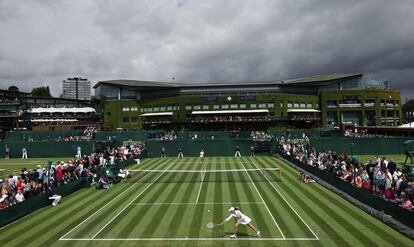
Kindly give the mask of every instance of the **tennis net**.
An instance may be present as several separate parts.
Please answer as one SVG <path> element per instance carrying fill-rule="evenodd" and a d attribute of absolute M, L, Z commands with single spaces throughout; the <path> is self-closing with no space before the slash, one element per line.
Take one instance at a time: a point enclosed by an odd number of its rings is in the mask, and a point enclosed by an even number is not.
<path fill-rule="evenodd" d="M 168 183 L 179 182 L 235 182 L 268 181 L 281 181 L 281 170 L 278 168 L 255 168 L 251 169 L 241 169 L 213 170 L 209 169 L 203 170 L 130 170 L 131 177 L 130 182 L 153 182 L 160 183 L 164 182 Z"/>

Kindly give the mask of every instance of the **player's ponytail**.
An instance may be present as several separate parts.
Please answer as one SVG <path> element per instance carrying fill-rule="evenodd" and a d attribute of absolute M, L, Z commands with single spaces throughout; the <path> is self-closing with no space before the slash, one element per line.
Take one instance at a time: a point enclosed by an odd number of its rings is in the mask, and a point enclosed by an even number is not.
<path fill-rule="evenodd" d="M 235 210 L 241 210 L 237 207 L 234 207 Z"/>

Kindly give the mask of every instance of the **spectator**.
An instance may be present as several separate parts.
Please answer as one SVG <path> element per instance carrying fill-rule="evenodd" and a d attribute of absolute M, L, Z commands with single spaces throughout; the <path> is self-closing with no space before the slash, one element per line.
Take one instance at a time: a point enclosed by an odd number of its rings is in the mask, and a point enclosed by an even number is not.
<path fill-rule="evenodd" d="M 18 190 L 16 196 L 15 194 L 15 198 L 17 202 L 18 203 L 23 202 L 25 199 L 23 194 L 21 190 Z"/>
<path fill-rule="evenodd" d="M 28 158 L 27 155 L 27 150 L 24 146 L 22 149 L 22 159 L 27 159 Z"/>
<path fill-rule="evenodd" d="M 53 206 L 57 206 L 62 197 L 63 196 L 58 195 L 55 191 L 53 187 L 54 186 L 49 186 L 48 191 L 49 199 L 54 201 L 52 203 Z"/>
<path fill-rule="evenodd" d="M 5 148 L 5 159 L 10 159 L 10 149 L 8 145 L 6 143 Z"/>

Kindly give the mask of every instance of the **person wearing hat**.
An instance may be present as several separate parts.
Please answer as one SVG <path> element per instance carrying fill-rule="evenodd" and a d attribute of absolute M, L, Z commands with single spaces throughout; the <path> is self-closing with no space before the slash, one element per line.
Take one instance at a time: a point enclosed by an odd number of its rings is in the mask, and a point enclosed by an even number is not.
<path fill-rule="evenodd" d="M 255 232 L 257 237 L 260 237 L 260 231 L 258 231 L 256 227 L 250 222 L 253 220 L 246 215 L 242 213 L 238 207 L 231 207 L 228 211 L 231 213 L 229 217 L 219 224 L 217 225 L 220 226 L 224 225 L 224 223 L 229 221 L 233 217 L 237 219 L 237 220 L 234 226 L 234 234 L 230 236 L 230 238 L 235 239 L 237 239 L 238 228 L 240 224 L 245 225 L 246 225 L 250 228 Z"/>

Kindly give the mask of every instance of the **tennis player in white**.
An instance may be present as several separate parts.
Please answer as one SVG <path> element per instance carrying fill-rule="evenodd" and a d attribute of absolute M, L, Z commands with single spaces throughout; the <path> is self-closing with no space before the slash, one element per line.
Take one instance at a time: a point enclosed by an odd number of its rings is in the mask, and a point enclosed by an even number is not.
<path fill-rule="evenodd" d="M 255 232 L 257 237 L 260 237 L 260 231 L 257 230 L 255 226 L 250 222 L 253 220 L 246 215 L 241 212 L 239 208 L 235 207 L 231 207 L 228 211 L 231 213 L 229 217 L 225 219 L 222 223 L 218 224 L 218 226 L 220 226 L 224 225 L 224 223 L 229 221 L 231 218 L 235 217 L 237 220 L 234 226 L 234 234 L 230 236 L 230 238 L 237 239 L 238 228 L 240 224 L 245 225 L 246 225 L 250 228 Z"/>

